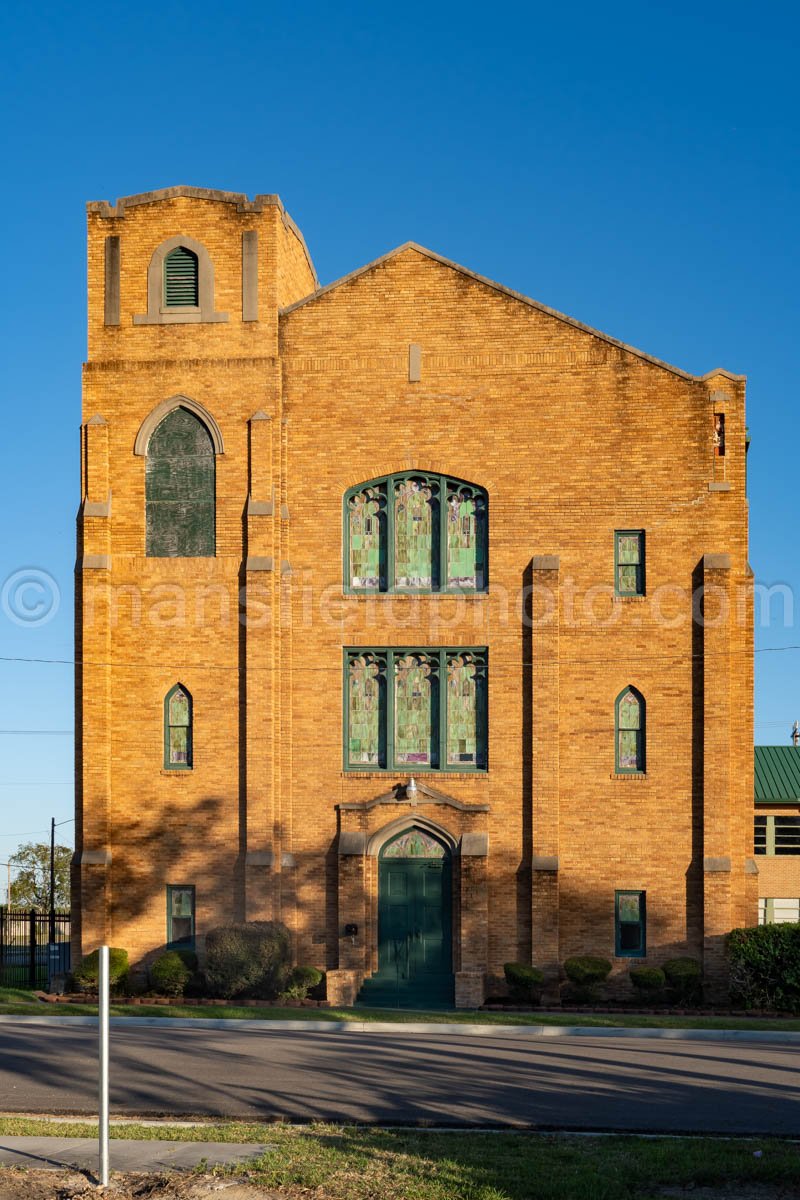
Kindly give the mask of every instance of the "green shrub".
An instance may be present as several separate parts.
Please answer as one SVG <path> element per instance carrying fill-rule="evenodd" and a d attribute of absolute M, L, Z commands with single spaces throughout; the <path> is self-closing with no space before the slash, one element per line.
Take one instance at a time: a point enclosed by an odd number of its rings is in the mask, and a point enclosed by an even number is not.
<path fill-rule="evenodd" d="M 800 1012 L 800 924 L 782 923 L 734 930 L 727 935 L 727 949 L 730 965 L 730 987 L 733 1002 L 747 1008 L 767 1008 Z"/>
<path fill-rule="evenodd" d="M 84 957 L 74 974 L 76 985 L 83 990 L 92 992 L 98 990 L 99 984 L 99 950 L 95 950 Z M 128 950 L 110 947 L 109 952 L 109 983 L 111 990 L 122 986 L 129 969 Z"/>
<path fill-rule="evenodd" d="M 310 990 L 316 987 L 322 982 L 323 972 L 314 967 L 306 966 L 296 966 L 289 975 L 286 986 L 281 994 L 284 998 L 301 1000 L 306 999 Z"/>
<path fill-rule="evenodd" d="M 510 997 L 522 1003 L 530 1003 L 538 1000 L 544 980 L 544 975 L 541 970 L 533 966 L 521 963 L 512 962 L 504 964 L 504 972 L 509 991 Z"/>
<path fill-rule="evenodd" d="M 607 960 L 598 956 L 586 955 L 571 958 L 565 961 L 564 966 L 565 973 L 570 981 L 579 986 L 589 986 L 601 983 L 605 980 L 611 971 L 613 965 Z"/>
<path fill-rule="evenodd" d="M 281 922 L 252 922 L 222 926 L 210 931 L 206 936 L 206 978 L 209 989 L 212 993 L 223 998 L 242 996 L 273 1000 L 284 988 L 288 979 L 291 950 L 291 937 L 288 929 Z"/>
<path fill-rule="evenodd" d="M 197 955 L 194 950 L 179 948 L 174 951 L 192 974 L 198 971 L 198 960 Z"/>
<path fill-rule="evenodd" d="M 164 953 L 155 960 L 150 969 L 150 976 L 153 987 L 160 994 L 171 996 L 182 995 L 192 975 L 191 971 L 178 951 L 172 950 Z"/>
<path fill-rule="evenodd" d="M 629 977 L 632 984 L 636 990 L 645 993 L 656 993 L 665 989 L 666 977 L 662 969 L 655 967 L 638 967 L 630 970 Z"/>
<path fill-rule="evenodd" d="M 694 1002 L 702 998 L 702 969 L 699 961 L 689 957 L 683 957 L 670 960 L 663 964 L 663 970 L 667 981 L 677 1000 Z"/>

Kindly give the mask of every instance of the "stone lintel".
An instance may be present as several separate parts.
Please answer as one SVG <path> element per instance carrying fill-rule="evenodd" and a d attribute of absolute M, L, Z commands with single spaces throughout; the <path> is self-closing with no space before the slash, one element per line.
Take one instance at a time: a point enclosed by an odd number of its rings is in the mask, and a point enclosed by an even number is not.
<path fill-rule="evenodd" d="M 81 570 L 111 570 L 111 556 L 107 554 L 87 554 L 82 557 L 81 566 Z"/>
<path fill-rule="evenodd" d="M 246 560 L 246 572 L 270 572 L 274 570 L 274 561 L 272 557 L 258 556 L 249 555 Z"/>
<path fill-rule="evenodd" d="M 258 501 L 253 499 L 249 496 L 247 504 L 247 516 L 274 516 L 274 500 Z"/>
<path fill-rule="evenodd" d="M 556 855 L 541 855 L 533 854 L 531 862 L 533 871 L 552 872 L 557 872 L 559 869 L 559 857 Z"/>
<path fill-rule="evenodd" d="M 111 865 L 112 859 L 112 853 L 108 850 L 83 850 L 76 856 L 76 864 L 82 866 L 96 865 L 103 866 Z"/>
<path fill-rule="evenodd" d="M 731 555 L 723 553 L 713 553 L 711 554 L 705 554 L 703 558 L 703 566 L 705 570 L 731 570 Z"/>
<path fill-rule="evenodd" d="M 340 856 L 365 855 L 367 848 L 367 834 L 360 832 L 353 832 L 343 831 L 339 833 L 338 848 L 338 853 Z"/>
<path fill-rule="evenodd" d="M 730 858 L 725 856 L 715 857 L 706 856 L 703 860 L 703 868 L 705 873 L 729 873 L 731 870 L 731 862 Z"/>
<path fill-rule="evenodd" d="M 558 571 L 560 568 L 560 557 L 557 555 L 537 555 L 532 557 L 532 569 L 535 571 Z"/>
<path fill-rule="evenodd" d="M 462 835 L 460 846 L 460 853 L 462 857 L 484 857 L 488 856 L 489 849 L 488 840 L 488 833 L 476 832 L 470 832 Z"/>
<path fill-rule="evenodd" d="M 274 853 L 270 850 L 262 851 L 247 851 L 245 858 L 245 865 L 247 868 L 256 867 L 265 867 L 271 870 L 274 860 Z"/>

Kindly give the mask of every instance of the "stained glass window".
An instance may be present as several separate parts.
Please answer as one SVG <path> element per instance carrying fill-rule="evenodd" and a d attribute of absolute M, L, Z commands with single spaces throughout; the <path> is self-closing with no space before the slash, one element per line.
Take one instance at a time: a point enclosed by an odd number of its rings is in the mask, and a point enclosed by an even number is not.
<path fill-rule="evenodd" d="M 453 483 L 447 484 L 447 585 L 451 587 L 467 590 L 482 590 L 485 585 L 485 524 L 486 508 L 482 494 L 474 489 Z"/>
<path fill-rule="evenodd" d="M 168 694 L 165 700 L 165 756 L 164 766 L 169 769 L 190 769 L 192 764 L 192 701 L 189 692 L 178 683 Z"/>
<path fill-rule="evenodd" d="M 438 766 L 438 662 L 427 655 L 410 654 L 395 659 L 395 703 L 394 760 L 398 765 L 421 766 Z"/>
<path fill-rule="evenodd" d="M 485 699 L 486 667 L 482 657 L 471 652 L 449 655 L 447 665 L 447 766 L 467 766 L 484 767 L 486 760 L 485 727 Z"/>
<path fill-rule="evenodd" d="M 391 841 L 382 851 L 381 858 L 412 858 L 441 859 L 445 857 L 445 848 L 437 839 L 420 829 L 414 828 L 406 831 Z"/>
<path fill-rule="evenodd" d="M 435 591 L 439 587 L 437 555 L 439 516 L 439 481 L 420 476 L 396 480 L 394 500 L 394 535 L 395 587 Z"/>
<path fill-rule="evenodd" d="M 617 531 L 615 535 L 615 542 L 616 576 L 615 584 L 617 595 L 643 595 L 645 591 L 644 582 L 644 531 Z"/>
<path fill-rule="evenodd" d="M 483 591 L 488 585 L 488 497 L 482 488 L 441 475 L 409 471 L 360 485 L 345 495 L 345 587 L 353 591 Z"/>
<path fill-rule="evenodd" d="M 347 760 L 349 766 L 372 766 L 380 768 L 385 766 L 385 739 L 386 667 L 385 658 L 369 653 L 350 658 L 349 666 L 349 698 Z"/>
<path fill-rule="evenodd" d="M 627 688 L 618 698 L 616 704 L 617 772 L 644 772 L 644 703 L 640 694 L 634 688 Z"/>
<path fill-rule="evenodd" d="M 412 774 L 417 770 L 485 770 L 488 764 L 488 661 L 486 648 L 364 649 L 351 649 L 345 651 L 344 764 L 347 769 L 371 769 L 402 768 Z"/>
<path fill-rule="evenodd" d="M 167 885 L 167 941 L 169 946 L 193 946 L 195 938 L 195 888 L 191 885 Z"/>
<path fill-rule="evenodd" d="M 365 488 L 351 495 L 348 500 L 350 586 L 354 589 L 383 590 L 386 585 L 385 485 Z"/>
<path fill-rule="evenodd" d="M 617 891 L 615 899 L 615 956 L 634 957 L 644 957 L 646 953 L 646 893 L 642 891 Z"/>
<path fill-rule="evenodd" d="M 213 444 L 207 428 L 191 411 L 178 407 L 166 415 L 153 432 L 148 442 L 145 472 L 146 526 L 146 554 L 150 557 L 202 557 L 215 555 L 215 460 Z"/>

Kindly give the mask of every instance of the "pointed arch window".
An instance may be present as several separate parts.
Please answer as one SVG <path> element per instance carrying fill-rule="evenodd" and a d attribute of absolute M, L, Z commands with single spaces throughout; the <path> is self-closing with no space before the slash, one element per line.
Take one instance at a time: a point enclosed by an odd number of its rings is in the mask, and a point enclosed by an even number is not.
<path fill-rule="evenodd" d="M 164 701 L 164 768 L 172 770 L 188 770 L 192 768 L 193 732 L 193 707 L 191 693 L 181 684 L 176 684 L 167 694 Z"/>
<path fill-rule="evenodd" d="M 456 479 L 427 472 L 403 472 L 355 486 L 346 493 L 344 503 L 345 589 L 350 592 L 484 592 L 488 585 L 488 496 L 483 488 Z"/>
<path fill-rule="evenodd" d="M 215 466 L 214 447 L 208 428 L 194 413 L 183 407 L 175 407 L 162 419 L 150 437 L 146 454 L 146 554 L 150 557 L 206 557 L 215 555 Z"/>
<path fill-rule="evenodd" d="M 632 686 L 628 686 L 618 695 L 615 706 L 616 773 L 621 774 L 632 773 L 643 773 L 645 769 L 645 701 L 640 692 Z"/>
<path fill-rule="evenodd" d="M 165 308 L 197 307 L 199 300 L 199 269 L 198 256 L 186 246 L 178 245 L 164 257 L 164 291 L 163 302 Z"/>

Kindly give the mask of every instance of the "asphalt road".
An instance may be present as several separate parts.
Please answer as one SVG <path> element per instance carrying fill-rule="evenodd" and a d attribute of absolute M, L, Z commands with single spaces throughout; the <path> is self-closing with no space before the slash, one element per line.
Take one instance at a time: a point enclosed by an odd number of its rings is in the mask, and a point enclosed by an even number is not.
<path fill-rule="evenodd" d="M 496 1038 L 430 1034 L 208 1030 L 141 1028 L 111 1029 L 111 1107 L 114 1114 L 204 1114 L 239 1118 L 479 1125 L 502 1124 L 576 1129 L 800 1134 L 800 1046 L 749 1042 L 675 1041 L 603 1037 Z M 96 1029 L 90 1027 L 0 1026 L 0 1110 L 8 1112 L 96 1113 Z"/>

